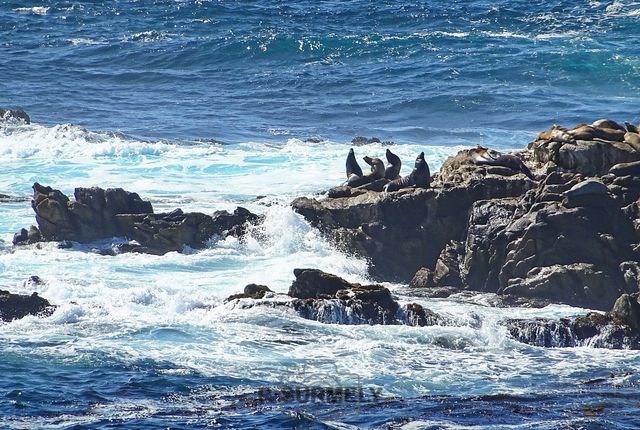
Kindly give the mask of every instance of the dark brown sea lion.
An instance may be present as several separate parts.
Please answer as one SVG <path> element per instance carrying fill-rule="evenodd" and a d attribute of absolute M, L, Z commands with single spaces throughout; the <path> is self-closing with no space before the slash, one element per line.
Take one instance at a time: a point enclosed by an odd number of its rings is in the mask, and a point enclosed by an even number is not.
<path fill-rule="evenodd" d="M 346 162 L 346 169 L 347 181 L 353 174 L 359 177 L 363 177 L 363 172 L 356 159 L 353 148 L 351 148 L 347 157 Z"/>
<path fill-rule="evenodd" d="M 396 191 L 403 188 L 414 187 L 419 187 L 428 188 L 430 184 L 430 172 L 429 167 L 424 157 L 424 152 L 421 152 L 415 162 L 414 168 L 409 175 L 393 180 L 386 185 L 383 190 L 386 192 Z"/>
<path fill-rule="evenodd" d="M 394 180 L 398 178 L 400 173 L 401 167 L 401 160 L 397 155 L 392 153 L 388 148 L 386 151 L 386 158 L 389 164 L 390 165 L 386 168 L 384 178 L 390 180 Z"/>
<path fill-rule="evenodd" d="M 363 174 L 356 160 L 352 148 L 347 158 L 347 170 L 348 178 L 345 184 L 351 187 L 356 187 L 384 178 L 385 170 L 384 163 L 378 158 L 373 158 L 366 156 L 363 158 L 365 162 L 371 166 L 371 170 L 368 174 Z M 358 176 L 358 169 L 360 174 Z"/>
<path fill-rule="evenodd" d="M 625 125 L 628 132 L 636 133 L 640 133 L 640 130 L 638 126 L 634 125 L 629 122 L 625 122 Z"/>
<path fill-rule="evenodd" d="M 471 159 L 475 165 L 505 166 L 515 171 L 520 171 L 534 181 L 535 177 L 530 170 L 519 157 L 511 154 L 503 154 L 497 151 L 479 146 L 479 147 L 469 151 Z"/>
<path fill-rule="evenodd" d="M 595 128 L 600 128 L 618 130 L 625 132 L 627 131 L 625 128 L 615 121 L 608 119 L 600 119 L 595 121 L 590 125 Z"/>
<path fill-rule="evenodd" d="M 610 141 L 615 141 L 620 142 L 624 141 L 625 131 L 616 129 L 596 127 L 584 125 L 567 131 L 575 140 L 583 140 L 588 141 L 596 139 L 600 139 Z"/>

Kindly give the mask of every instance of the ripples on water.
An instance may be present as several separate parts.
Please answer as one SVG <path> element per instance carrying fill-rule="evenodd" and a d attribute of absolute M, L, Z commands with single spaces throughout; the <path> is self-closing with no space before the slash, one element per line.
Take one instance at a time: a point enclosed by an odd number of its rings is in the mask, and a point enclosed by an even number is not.
<path fill-rule="evenodd" d="M 19 198 L 0 204 L 0 288 L 28 294 L 34 289 L 61 306 L 49 319 L 26 318 L 0 327 L 0 427 L 23 428 L 184 428 L 201 427 L 236 428 L 579 429 L 638 429 L 639 354 L 586 348 L 546 349 L 517 344 L 499 323 L 506 317 L 560 317 L 586 312 L 556 305 L 539 310 L 490 308 L 475 304 L 407 297 L 459 321 L 458 327 L 384 327 L 325 325 L 272 309 L 239 310 L 221 301 L 250 282 L 262 282 L 281 292 L 288 290 L 294 267 L 318 267 L 357 282 L 366 282 L 366 263 L 337 251 L 287 205 L 295 196 L 315 194 L 343 180 L 346 144 L 355 134 L 394 140 L 406 174 L 417 152 L 424 151 L 433 170 L 463 146 L 484 143 L 503 148 L 520 148 L 553 121 L 569 125 L 603 116 L 638 122 L 640 4 L 629 2 L 460 2 L 411 4 L 394 2 L 228 2 L 159 0 L 97 3 L 8 1 L 0 5 L 0 106 L 22 105 L 32 116 L 34 125 L 0 124 L 0 192 Z M 112 245 L 110 240 L 59 251 L 53 244 L 12 250 L 12 233 L 35 220 L 28 200 L 34 180 L 70 192 L 77 186 L 122 186 L 151 200 L 156 210 L 182 209 L 209 212 L 241 205 L 266 215 L 266 223 L 242 243 L 228 238 L 198 253 L 103 257 L 91 249 Z M 384 153 L 382 143 L 356 148 L 358 156 Z M 22 284 L 32 274 L 47 281 L 42 287 Z M 319 143 L 304 142 L 309 136 L 327 139 Z"/>
<path fill-rule="evenodd" d="M 634 2 L 582 2 L 556 1 L 540 4 L 523 1 L 497 2 L 424 2 L 418 5 L 399 2 L 261 2 L 167 1 L 112 2 L 99 4 L 44 1 L 41 5 L 25 7 L 24 2 L 6 1 L 0 11 L 0 28 L 4 29 L 0 60 L 3 76 L 4 103 L 21 105 L 44 123 L 76 122 L 97 129 L 119 130 L 145 137 L 214 138 L 235 142 L 250 139 L 276 139 L 283 134 L 295 137 L 317 136 L 343 140 L 364 132 L 399 141 L 442 144 L 504 141 L 546 128 L 553 121 L 569 124 L 603 115 L 637 121 L 640 6 Z"/>

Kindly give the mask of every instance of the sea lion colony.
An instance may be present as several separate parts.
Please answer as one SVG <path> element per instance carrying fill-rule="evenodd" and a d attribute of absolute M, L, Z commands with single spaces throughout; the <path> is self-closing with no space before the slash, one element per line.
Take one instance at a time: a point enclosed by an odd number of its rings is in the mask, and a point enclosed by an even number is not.
<path fill-rule="evenodd" d="M 405 188 L 414 187 L 429 188 L 431 181 L 430 169 L 424 157 L 424 152 L 420 153 L 416 159 L 414 168 L 409 175 L 400 178 L 401 159 L 387 148 L 386 157 L 389 167 L 384 168 L 384 164 L 380 158 L 363 157 L 364 161 L 371 166 L 370 172 L 364 174 L 356 159 L 353 148 L 351 148 L 347 157 L 346 164 L 347 181 L 343 184 L 355 188 L 361 187 L 368 188 L 368 184 L 380 181 L 384 182 L 382 188 L 385 193 L 395 191 Z M 577 141 L 624 142 L 635 150 L 640 152 L 640 127 L 628 122 L 623 126 L 612 120 L 606 119 L 601 119 L 589 124 L 580 124 L 570 129 L 555 124 L 548 130 L 538 134 L 536 141 L 540 141 L 564 143 L 573 143 Z M 470 163 L 477 165 L 498 166 L 506 167 L 516 172 L 522 173 L 532 180 L 536 180 L 535 176 L 519 156 L 512 154 L 505 154 L 479 145 L 467 151 Z"/>

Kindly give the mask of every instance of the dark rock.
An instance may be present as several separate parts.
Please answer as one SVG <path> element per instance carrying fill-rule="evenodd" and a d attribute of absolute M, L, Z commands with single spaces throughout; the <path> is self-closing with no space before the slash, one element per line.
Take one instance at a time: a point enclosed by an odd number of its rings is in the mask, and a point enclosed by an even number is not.
<path fill-rule="evenodd" d="M 507 320 L 506 324 L 511 335 L 518 341 L 536 346 L 551 347 L 564 347 L 587 346 L 601 348 L 624 349 L 640 349 L 640 304 L 638 300 L 640 293 L 621 295 L 616 301 L 611 311 L 603 314 L 593 312 L 583 316 L 553 320 L 539 318 L 531 320 Z"/>
<path fill-rule="evenodd" d="M 362 136 L 357 136 L 352 139 L 352 144 L 358 146 L 359 146 L 376 143 L 381 143 L 381 141 L 379 138 L 373 137 L 370 138 Z"/>
<path fill-rule="evenodd" d="M 254 284 L 249 284 L 245 286 L 243 293 L 231 295 L 224 302 L 228 302 L 233 300 L 245 298 L 256 299 L 262 299 L 268 293 L 273 291 L 266 286 L 262 285 Z"/>
<path fill-rule="evenodd" d="M 135 193 L 128 192 L 122 189 L 76 188 L 73 201 L 59 191 L 36 183 L 33 187 L 34 195 L 32 202 L 39 228 L 32 227 L 30 231 L 22 230 L 14 236 L 14 244 L 18 245 L 44 241 L 73 241 L 85 243 L 100 239 L 115 237 L 124 237 L 137 241 L 139 245 L 125 244 L 110 250 L 100 252 L 106 255 L 113 255 L 123 252 L 142 252 L 160 255 L 173 251 L 180 251 L 186 246 L 196 249 L 204 247 L 209 240 L 216 236 L 226 237 L 230 235 L 240 237 L 244 235 L 248 224 L 256 224 L 261 218 L 239 206 L 233 213 L 218 211 L 211 216 L 200 213 L 184 213 L 179 209 L 166 213 L 154 214 L 151 203 L 143 200 Z"/>
<path fill-rule="evenodd" d="M 46 299 L 39 297 L 36 292 L 30 295 L 25 295 L 13 294 L 8 291 L 0 290 L 0 317 L 3 321 L 8 322 L 22 318 L 28 315 L 47 316 L 51 314 L 55 310 L 55 306 L 51 305 Z"/>
<path fill-rule="evenodd" d="M 6 109 L 0 108 L 0 118 L 5 120 L 10 119 L 20 120 L 29 125 L 31 122 L 29 115 L 21 108 L 13 109 Z"/>
<path fill-rule="evenodd" d="M 355 196 L 319 200 L 302 197 L 291 202 L 294 210 L 302 215 L 313 225 L 318 227 L 337 243 L 371 261 L 371 274 L 377 278 L 408 282 L 420 267 L 433 267 L 447 243 L 463 239 L 466 228 L 470 210 L 474 202 L 487 199 L 520 196 L 535 184 L 523 175 L 507 177 L 494 175 L 480 176 L 465 176 L 465 182 L 456 187 L 431 189 L 409 189 L 383 194 L 369 191 Z M 370 229 L 369 225 L 377 225 L 381 227 Z"/>
<path fill-rule="evenodd" d="M 289 290 L 288 295 L 292 297 L 303 299 L 316 298 L 331 298 L 335 297 L 338 291 L 351 288 L 354 285 L 339 277 L 316 269 L 294 269 L 295 280 L 292 284 Z"/>
<path fill-rule="evenodd" d="M 268 300 L 260 300 L 268 289 L 262 286 L 250 289 L 245 288 L 245 293 L 231 296 L 227 301 L 244 298 L 254 298 L 251 302 L 244 302 L 237 304 L 243 307 L 264 306 L 293 309 L 301 317 L 326 323 L 353 324 L 387 324 L 432 325 L 444 322 L 442 318 L 428 309 L 416 304 L 411 304 L 401 308 L 388 289 L 380 285 L 363 285 L 349 282 L 337 276 L 315 269 L 295 269 L 294 274 L 296 278 L 289 291 L 289 295 L 271 295 Z M 256 291 L 255 295 L 251 295 L 251 291 Z"/>

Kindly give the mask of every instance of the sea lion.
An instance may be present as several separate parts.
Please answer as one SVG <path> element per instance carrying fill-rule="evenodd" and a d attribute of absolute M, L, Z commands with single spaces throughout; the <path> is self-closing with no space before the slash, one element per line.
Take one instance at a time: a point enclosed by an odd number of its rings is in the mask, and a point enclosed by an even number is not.
<path fill-rule="evenodd" d="M 347 158 L 347 170 L 348 178 L 345 184 L 351 187 L 356 187 L 384 178 L 385 170 L 383 162 L 378 158 L 373 158 L 366 156 L 363 158 L 365 162 L 371 166 L 371 170 L 368 174 L 363 174 L 356 160 L 352 148 Z"/>
<path fill-rule="evenodd" d="M 409 175 L 396 179 L 390 182 L 384 187 L 383 192 L 389 192 L 396 191 L 403 188 L 414 187 L 419 187 L 428 188 L 430 184 L 430 172 L 428 164 L 424 157 L 424 152 L 421 152 L 416 159 L 414 168 Z"/>
<path fill-rule="evenodd" d="M 628 122 L 626 122 L 624 123 L 628 132 L 636 133 L 640 133 L 640 128 Z"/>
<path fill-rule="evenodd" d="M 478 147 L 469 151 L 472 162 L 477 165 L 503 166 L 511 169 L 515 171 L 520 171 L 532 180 L 536 179 L 530 170 L 519 157 L 511 154 L 503 154 L 497 151 L 479 146 Z"/>
<path fill-rule="evenodd" d="M 386 158 L 389 164 L 390 165 L 386 168 L 384 177 L 389 180 L 393 180 L 398 179 L 401 168 L 401 160 L 397 155 L 392 153 L 389 149 L 386 149 Z"/>
<path fill-rule="evenodd" d="M 353 174 L 359 177 L 363 177 L 363 172 L 356 159 L 353 148 L 351 148 L 347 157 L 346 162 L 346 171 L 347 179 L 348 181 Z"/>
<path fill-rule="evenodd" d="M 621 130 L 608 128 L 596 127 L 586 125 L 582 125 L 566 132 L 576 140 L 581 140 L 590 141 L 596 139 L 600 139 L 608 141 L 615 141 L 620 142 L 624 141 L 625 132 Z"/>
<path fill-rule="evenodd" d="M 640 134 L 633 132 L 627 132 L 624 137 L 624 141 L 637 151 L 640 151 Z"/>
<path fill-rule="evenodd" d="M 608 189 L 606 185 L 602 182 L 598 180 L 593 179 L 589 179 L 579 183 L 575 185 L 570 189 L 564 192 L 563 191 L 563 195 L 569 199 L 575 198 L 579 196 L 588 195 L 605 195 L 608 193 Z"/>
<path fill-rule="evenodd" d="M 620 163 L 613 166 L 609 169 L 609 173 L 611 173 L 619 177 L 626 176 L 631 176 L 640 177 L 640 160 L 635 162 L 625 163 Z"/>
<path fill-rule="evenodd" d="M 627 130 L 615 121 L 608 119 L 600 119 L 595 121 L 590 125 L 595 128 L 600 128 L 618 130 L 626 132 Z"/>

